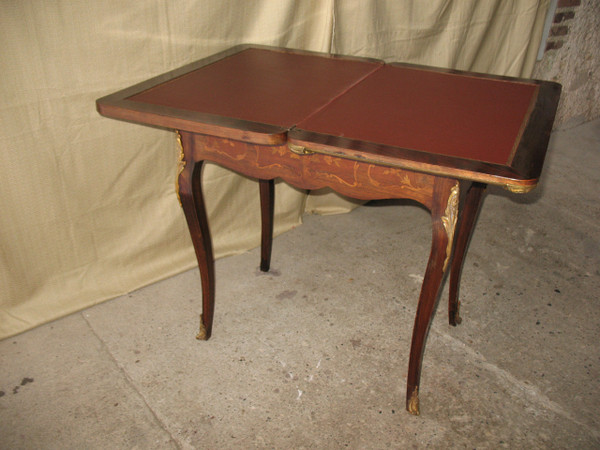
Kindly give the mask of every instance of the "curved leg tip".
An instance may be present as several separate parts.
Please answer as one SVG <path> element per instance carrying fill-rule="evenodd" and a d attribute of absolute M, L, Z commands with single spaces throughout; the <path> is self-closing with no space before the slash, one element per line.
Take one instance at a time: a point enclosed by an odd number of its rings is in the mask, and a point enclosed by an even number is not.
<path fill-rule="evenodd" d="M 449 323 L 451 324 L 449 325 L 455 326 L 459 325 L 462 323 L 462 319 L 457 313 L 452 318 L 451 316 Z"/>
<path fill-rule="evenodd" d="M 206 327 L 203 322 L 203 317 L 204 316 L 200 315 L 200 325 L 198 334 L 196 335 L 196 339 L 199 340 L 208 340 L 209 336 Z"/>
<path fill-rule="evenodd" d="M 270 263 L 269 261 L 261 260 L 260 269 L 263 272 L 268 272 L 270 269 Z"/>
<path fill-rule="evenodd" d="M 453 305 L 451 304 L 449 308 L 449 324 L 453 326 L 456 326 L 462 323 L 462 319 L 460 316 L 460 301 L 455 301 L 457 302 Z"/>
<path fill-rule="evenodd" d="M 196 336 L 196 339 L 199 340 L 204 341 L 208 340 L 206 333 L 207 332 L 203 329 L 202 328 Z"/>
<path fill-rule="evenodd" d="M 407 411 L 411 414 L 416 416 L 420 415 L 419 402 L 418 387 L 415 387 L 410 396 L 407 400 Z"/>

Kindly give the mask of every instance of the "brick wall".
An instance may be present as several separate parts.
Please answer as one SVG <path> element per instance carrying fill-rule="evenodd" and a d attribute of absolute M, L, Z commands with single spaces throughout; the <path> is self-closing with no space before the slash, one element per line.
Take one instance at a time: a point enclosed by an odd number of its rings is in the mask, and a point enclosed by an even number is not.
<path fill-rule="evenodd" d="M 565 43 L 568 38 L 569 31 L 577 10 L 581 3 L 581 0 L 559 0 L 551 28 L 550 29 L 545 51 L 560 49 Z"/>

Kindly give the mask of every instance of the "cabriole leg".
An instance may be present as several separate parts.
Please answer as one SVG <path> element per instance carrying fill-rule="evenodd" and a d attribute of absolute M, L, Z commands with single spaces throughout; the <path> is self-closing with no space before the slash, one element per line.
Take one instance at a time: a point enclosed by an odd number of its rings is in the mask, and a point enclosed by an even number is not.
<path fill-rule="evenodd" d="M 445 271 L 450 260 L 452 246 L 458 211 L 459 183 L 455 180 L 443 178 L 436 178 L 434 187 L 431 211 L 432 219 L 432 247 L 418 303 L 412 338 L 408 373 L 406 407 L 411 414 L 419 415 L 419 388 L 423 353 L 429 329 Z"/>
<path fill-rule="evenodd" d="M 185 157 L 183 169 L 179 177 L 179 195 L 186 219 L 198 262 L 201 277 L 203 301 L 202 312 L 200 319 L 200 329 L 196 339 L 207 340 L 211 335 L 214 310 L 215 288 L 214 260 L 211 237 L 205 207 L 201 182 L 203 161 L 195 162 L 193 158 L 193 139 L 190 133 L 180 133 L 181 141 Z"/>

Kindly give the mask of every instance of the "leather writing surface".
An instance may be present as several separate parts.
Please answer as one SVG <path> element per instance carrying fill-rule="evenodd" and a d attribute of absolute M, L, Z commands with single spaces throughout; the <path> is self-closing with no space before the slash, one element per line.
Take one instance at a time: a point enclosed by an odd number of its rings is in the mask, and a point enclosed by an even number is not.
<path fill-rule="evenodd" d="M 540 175 L 560 91 L 560 85 L 550 82 L 502 77 L 395 63 L 389 65 L 370 59 L 335 56 L 279 48 L 238 46 L 97 100 L 98 111 L 110 117 L 262 145 L 282 145 L 287 140 L 292 151 L 313 152 L 413 170 L 523 188 L 534 186 Z"/>
<path fill-rule="evenodd" d="M 256 48 L 249 48 L 131 96 L 127 100 L 226 117 L 296 129 L 363 142 L 426 152 L 505 166 L 511 165 L 513 155 L 536 98 L 537 84 L 533 82 L 497 79 L 421 68 L 386 65 L 380 62 Z"/>
<path fill-rule="evenodd" d="M 354 59 L 346 59 L 299 53 L 250 48 L 130 97 L 126 100 L 240 119 L 290 128 L 381 66 L 383 63 Z"/>
<path fill-rule="evenodd" d="M 308 131 L 391 146 L 503 165 L 509 165 L 536 95 L 537 85 L 533 83 L 508 81 L 418 68 L 391 66 L 384 66 L 323 108 L 299 123 L 296 128 Z"/>

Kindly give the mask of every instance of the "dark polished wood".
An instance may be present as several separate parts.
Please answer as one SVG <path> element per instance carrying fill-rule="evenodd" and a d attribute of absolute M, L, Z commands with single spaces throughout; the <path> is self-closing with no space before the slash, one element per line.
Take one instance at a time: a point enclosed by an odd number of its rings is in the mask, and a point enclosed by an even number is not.
<path fill-rule="evenodd" d="M 448 220 L 456 220 L 456 217 L 449 217 L 449 205 L 452 201 L 453 189 L 459 186 L 459 182 L 453 179 L 438 177 L 434 182 L 431 207 L 432 229 L 432 246 L 420 294 L 413 330 L 409 363 L 406 404 L 407 410 L 413 414 L 418 415 L 420 411 L 419 406 L 419 388 L 423 354 L 425 347 L 425 342 L 431 323 L 435 306 L 450 256 L 447 248 L 454 236 L 454 227 L 449 231 L 446 224 Z M 460 192 L 453 192 L 458 196 Z M 457 210 L 454 214 L 458 214 Z"/>
<path fill-rule="evenodd" d="M 450 325 L 456 326 L 462 322 L 459 313 L 460 304 L 459 297 L 459 289 L 460 281 L 464 259 L 481 205 L 486 187 L 486 184 L 463 182 L 463 185 L 468 186 L 459 216 L 459 221 L 457 230 L 450 275 L 448 313 Z"/>
<path fill-rule="evenodd" d="M 268 180 L 260 179 L 259 183 L 261 210 L 261 257 L 260 270 L 264 272 L 268 272 L 270 268 L 271 254 L 272 249 L 274 210 L 274 180 L 272 179 Z"/>
<path fill-rule="evenodd" d="M 194 135 L 186 132 L 180 132 L 181 142 L 184 152 L 186 164 L 179 177 L 179 194 L 198 262 L 201 278 L 203 306 L 200 321 L 200 328 L 197 338 L 201 340 L 207 340 L 211 337 L 214 312 L 215 294 L 215 282 L 214 259 L 211 238 L 202 189 L 202 171 L 204 160 L 194 160 Z"/>
<path fill-rule="evenodd" d="M 450 271 L 449 322 L 455 326 L 459 321 L 459 286 L 463 263 L 487 184 L 501 185 L 514 192 L 525 192 L 537 186 L 560 93 L 560 85 L 550 82 L 511 78 L 373 60 L 258 46 L 239 46 L 97 100 L 98 112 L 109 117 L 180 131 L 185 166 L 179 177 L 179 194 L 199 264 L 202 283 L 203 307 L 199 339 L 210 338 L 214 315 L 215 281 L 212 245 L 202 191 L 202 167 L 207 160 L 258 180 L 261 206 L 261 270 L 269 271 L 274 219 L 274 179 L 279 178 L 301 189 L 331 188 L 337 192 L 357 199 L 412 199 L 424 205 L 432 214 L 432 245 L 415 317 L 408 369 L 406 407 L 412 414 L 419 414 L 419 389 L 423 354 L 428 333 L 445 274 Z"/>

